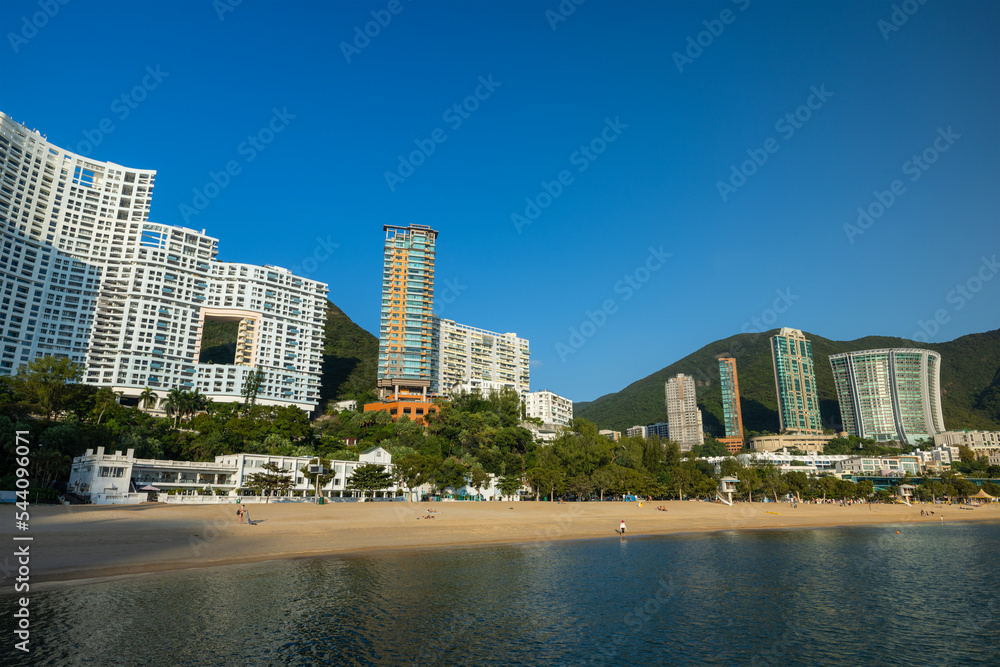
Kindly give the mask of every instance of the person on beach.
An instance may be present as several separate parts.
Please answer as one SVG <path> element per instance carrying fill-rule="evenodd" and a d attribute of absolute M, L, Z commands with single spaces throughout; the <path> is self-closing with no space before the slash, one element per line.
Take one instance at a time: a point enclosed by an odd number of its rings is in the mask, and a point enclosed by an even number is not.
<path fill-rule="evenodd" d="M 243 507 L 243 513 L 245 520 L 246 518 L 247 525 L 255 525 L 251 520 L 249 516 L 249 512 L 247 507 Z"/>
<path fill-rule="evenodd" d="M 624 519 L 622 519 L 620 523 L 620 533 L 623 537 L 625 535 L 627 528 L 626 530 L 626 525 Z"/>
<path fill-rule="evenodd" d="M 237 515 L 239 519 L 239 524 L 243 526 L 244 520 L 244 508 L 242 505 L 237 508 Z"/>

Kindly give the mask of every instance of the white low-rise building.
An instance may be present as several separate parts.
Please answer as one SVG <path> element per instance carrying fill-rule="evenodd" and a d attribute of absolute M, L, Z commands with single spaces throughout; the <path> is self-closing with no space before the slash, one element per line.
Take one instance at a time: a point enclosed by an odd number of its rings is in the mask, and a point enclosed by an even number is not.
<path fill-rule="evenodd" d="M 301 472 L 302 468 L 316 463 L 316 457 L 275 456 L 262 454 L 238 454 L 217 456 L 215 462 L 193 462 L 135 458 L 133 449 L 108 454 L 100 447 L 74 459 L 67 490 L 96 504 L 131 503 L 145 502 L 151 493 L 178 493 L 189 496 L 213 496 L 234 499 L 253 494 L 246 488 L 250 475 L 264 471 L 264 464 L 272 463 L 293 478 L 293 486 L 276 498 L 313 497 L 316 491 L 313 478 Z M 326 498 L 356 497 L 361 493 L 346 488 L 356 467 L 369 463 L 383 465 L 392 472 L 391 454 L 382 447 L 373 447 L 360 454 L 359 461 L 330 461 L 332 477 L 320 490 L 319 496 Z M 395 496 L 399 488 L 394 485 L 376 495 Z M 154 487 L 153 491 L 141 491 L 147 487 Z"/>
<path fill-rule="evenodd" d="M 834 455 L 812 454 L 796 455 L 783 452 L 758 452 L 747 454 L 740 454 L 735 457 L 744 466 L 772 464 L 782 472 L 800 471 L 810 474 L 830 473 L 834 472 L 839 461 L 851 458 L 847 455 Z M 718 466 L 725 457 L 710 457 L 705 460 Z"/>
<path fill-rule="evenodd" d="M 860 476 L 885 477 L 901 477 L 908 473 L 913 476 L 919 475 L 921 471 L 920 458 L 914 455 L 899 455 L 895 456 L 855 456 L 849 457 L 837 463 L 836 472 Z"/>
<path fill-rule="evenodd" d="M 639 437 L 645 439 L 647 436 L 648 431 L 646 426 L 639 425 L 626 429 L 626 437 L 631 438 L 635 437 Z"/>
<path fill-rule="evenodd" d="M 940 433 L 934 435 L 934 445 L 964 446 L 968 447 L 980 455 L 1000 452 L 1000 431 L 951 430 Z"/>
<path fill-rule="evenodd" d="M 918 450 L 913 452 L 913 455 L 917 456 L 922 468 L 925 469 L 939 469 L 945 466 L 949 466 L 954 462 L 959 460 L 959 451 L 957 446 L 939 445 L 930 450 Z"/>

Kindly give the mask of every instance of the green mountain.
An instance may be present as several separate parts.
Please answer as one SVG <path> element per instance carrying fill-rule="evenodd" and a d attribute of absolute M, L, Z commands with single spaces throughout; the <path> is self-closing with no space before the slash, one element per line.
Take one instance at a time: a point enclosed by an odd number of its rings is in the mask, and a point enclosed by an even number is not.
<path fill-rule="evenodd" d="M 319 409 L 323 409 L 327 401 L 359 396 L 375 390 L 379 339 L 356 324 L 334 304 L 328 301 L 324 329 L 323 360 Z"/>
<path fill-rule="evenodd" d="M 235 359 L 236 343 L 240 323 L 236 321 L 227 322 L 210 320 L 203 323 L 202 336 L 199 363 L 233 364 Z"/>
<path fill-rule="evenodd" d="M 779 422 L 769 340 L 778 330 L 768 332 L 741 334 L 715 342 L 617 392 L 574 406 L 574 415 L 594 422 L 601 427 L 623 431 L 627 428 L 666 420 L 664 384 L 670 378 L 681 372 L 694 377 L 705 430 L 718 436 L 724 435 L 717 355 L 727 352 L 736 358 L 744 426 L 749 431 L 779 432 Z M 806 332 L 812 344 L 823 423 L 827 428 L 839 428 L 841 422 L 829 358 L 832 354 L 869 349 L 908 347 L 934 350 L 942 356 L 941 382 L 942 404 L 946 428 L 1000 430 L 1000 334 L 999 330 L 968 335 L 946 343 L 926 344 L 900 338 L 871 336 L 852 341 L 833 341 Z"/>

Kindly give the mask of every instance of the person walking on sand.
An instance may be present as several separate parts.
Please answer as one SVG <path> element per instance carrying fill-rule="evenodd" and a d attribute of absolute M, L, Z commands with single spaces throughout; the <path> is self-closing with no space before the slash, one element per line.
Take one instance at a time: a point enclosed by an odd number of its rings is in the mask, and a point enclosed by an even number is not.
<path fill-rule="evenodd" d="M 627 528 L 626 530 L 626 525 L 624 519 L 622 519 L 620 523 L 620 533 L 623 537 L 625 535 Z"/>
<path fill-rule="evenodd" d="M 239 506 L 237 512 L 239 519 L 239 524 L 243 526 L 245 517 L 244 515 L 245 509 L 241 504 L 240 508 Z"/>

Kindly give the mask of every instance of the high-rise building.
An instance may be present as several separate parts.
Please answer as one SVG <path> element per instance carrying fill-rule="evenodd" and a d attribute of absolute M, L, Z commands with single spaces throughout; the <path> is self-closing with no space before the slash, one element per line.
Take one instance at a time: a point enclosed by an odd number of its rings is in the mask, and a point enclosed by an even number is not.
<path fill-rule="evenodd" d="M 407 227 L 384 225 L 385 237 L 378 373 L 380 387 L 399 386 L 421 386 L 437 392 L 437 355 L 435 347 L 434 288 L 434 275 L 436 240 L 438 232 L 426 226 L 413 224 Z"/>
<path fill-rule="evenodd" d="M 571 426 L 573 419 L 573 401 L 547 390 L 542 391 L 529 392 L 524 396 L 525 412 L 526 418 L 536 418 L 547 424 L 554 424 L 566 426 Z"/>
<path fill-rule="evenodd" d="M 799 329 L 781 328 L 778 334 L 770 339 L 778 405 L 779 419 L 782 431 L 790 433 L 813 434 L 822 434 L 822 426 L 812 353 L 811 343 Z"/>
<path fill-rule="evenodd" d="M 726 437 L 720 440 L 725 444 L 731 453 L 738 452 L 743 446 L 744 435 L 741 411 L 738 380 L 735 357 L 724 355 L 719 357 L 719 366 L 725 433 Z"/>
<path fill-rule="evenodd" d="M 438 354 L 436 363 L 438 374 L 436 383 L 437 391 L 445 397 L 458 390 L 486 392 L 509 388 L 522 395 L 529 391 L 529 341 L 519 337 L 514 333 L 497 333 L 457 323 L 451 320 L 436 319 L 437 331 L 435 338 Z"/>
<path fill-rule="evenodd" d="M 694 377 L 679 374 L 667 381 L 665 387 L 667 418 L 671 439 L 679 444 L 681 451 L 690 451 L 694 445 L 701 445 L 704 441 L 702 426 L 702 416 L 700 410 L 697 406 Z"/>
<path fill-rule="evenodd" d="M 0 320 L 0 374 L 15 374 L 33 359 L 44 356 L 65 357 L 84 366 L 83 381 L 136 397 L 148 386 L 162 397 L 172 388 L 199 389 L 214 401 L 239 401 L 247 375 L 258 367 L 264 374 L 257 400 L 263 404 L 294 405 L 310 411 L 318 403 L 326 284 L 296 277 L 284 269 L 216 262 L 217 240 L 198 230 L 148 222 L 155 173 L 91 159 L 63 150 L 0 111 L 0 283 L 3 316 Z M 199 364 L 201 334 L 205 320 L 238 321 L 237 357 L 232 364 Z"/>
<path fill-rule="evenodd" d="M 830 359 L 844 428 L 851 435 L 883 441 L 904 441 L 914 445 L 918 439 L 927 439 L 945 431 L 940 400 L 940 355 L 933 351 L 918 349 L 878 349 L 830 355 Z"/>
<path fill-rule="evenodd" d="M 657 423 L 646 425 L 646 438 L 655 436 L 663 440 L 668 440 L 670 436 L 669 429 L 669 424 L 666 422 L 657 422 Z"/>

